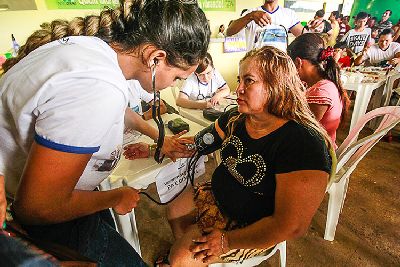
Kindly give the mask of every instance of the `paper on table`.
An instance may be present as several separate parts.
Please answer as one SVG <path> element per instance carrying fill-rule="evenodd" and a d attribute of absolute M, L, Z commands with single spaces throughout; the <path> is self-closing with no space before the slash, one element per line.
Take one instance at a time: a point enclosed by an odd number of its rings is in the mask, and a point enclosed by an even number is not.
<path fill-rule="evenodd" d="M 156 183 L 157 191 L 159 195 L 161 202 L 166 203 L 182 190 L 185 187 L 187 178 L 187 165 L 188 159 L 178 159 L 177 161 L 162 168 L 156 177 Z M 195 178 L 196 178 L 205 173 L 204 156 L 202 156 L 198 161 L 195 168 Z"/>

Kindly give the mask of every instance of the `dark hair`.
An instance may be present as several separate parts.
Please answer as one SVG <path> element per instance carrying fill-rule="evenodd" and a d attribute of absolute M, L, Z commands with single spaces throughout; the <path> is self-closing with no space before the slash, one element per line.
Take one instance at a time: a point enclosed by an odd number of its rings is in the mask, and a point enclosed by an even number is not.
<path fill-rule="evenodd" d="M 355 19 L 356 20 L 358 20 L 368 18 L 368 14 L 365 12 L 362 11 L 358 13 Z"/>
<path fill-rule="evenodd" d="M 373 20 L 377 21 L 378 20 L 377 17 L 373 16 L 375 17 L 372 17 L 371 20 Z"/>
<path fill-rule="evenodd" d="M 221 24 L 219 27 L 219 32 L 221 32 L 221 28 L 224 27 L 224 24 Z"/>
<path fill-rule="evenodd" d="M 206 70 L 209 65 L 212 65 L 210 66 L 214 67 L 213 62 L 213 60 L 210 54 L 207 52 L 205 57 L 200 61 L 198 66 L 196 70 L 195 69 L 195 73 L 199 74 L 200 73 Z"/>
<path fill-rule="evenodd" d="M 388 9 L 386 10 L 385 11 L 385 12 L 389 11 L 389 16 L 393 15 L 392 14 L 392 10 Z"/>
<path fill-rule="evenodd" d="M 335 48 L 345 49 L 347 47 L 347 43 L 345 42 L 338 42 L 334 45 L 334 49 Z"/>
<path fill-rule="evenodd" d="M 380 36 L 391 34 L 393 37 L 394 35 L 394 30 L 390 28 L 387 28 L 383 30 L 379 33 L 379 37 L 382 37 Z"/>
<path fill-rule="evenodd" d="M 331 15 L 332 13 L 336 20 L 337 19 L 339 18 L 339 12 L 337 11 L 332 11 Z"/>
<path fill-rule="evenodd" d="M 240 14 L 240 16 L 241 16 L 249 9 L 243 9 Z"/>
<path fill-rule="evenodd" d="M 325 15 L 325 11 L 323 9 L 319 9 L 321 10 L 316 11 L 315 16 L 319 17 L 323 17 Z"/>
<path fill-rule="evenodd" d="M 336 86 L 340 95 L 340 97 L 343 103 L 343 106 L 341 118 L 341 124 L 343 125 L 345 115 L 346 115 L 349 104 L 349 101 L 346 90 L 343 88 L 340 77 L 340 70 L 334 58 L 330 56 L 322 62 L 320 58 L 322 52 L 325 48 L 325 44 L 323 39 L 317 34 L 313 33 L 305 33 L 305 34 L 298 36 L 288 47 L 287 51 L 292 60 L 299 58 L 307 60 L 312 64 L 317 67 L 317 70 L 321 76 L 325 79 L 332 81 Z"/>
<path fill-rule="evenodd" d="M 77 17 L 71 21 L 61 20 L 56 20 L 50 23 L 41 24 L 41 29 L 34 32 L 20 49 L 17 57 L 7 60 L 2 67 L 6 71 L 29 53 L 42 45 L 64 37 L 77 35 L 96 36 L 108 43 L 117 43 L 122 51 L 130 51 L 143 44 L 153 44 L 159 49 L 164 50 L 167 55 L 167 62 L 172 66 L 183 68 L 197 64 L 206 54 L 210 38 L 210 28 L 204 13 L 196 4 L 190 4 L 183 1 L 145 0 L 121 0 L 120 6 L 114 9 L 107 9 L 102 11 L 99 16 Z"/>

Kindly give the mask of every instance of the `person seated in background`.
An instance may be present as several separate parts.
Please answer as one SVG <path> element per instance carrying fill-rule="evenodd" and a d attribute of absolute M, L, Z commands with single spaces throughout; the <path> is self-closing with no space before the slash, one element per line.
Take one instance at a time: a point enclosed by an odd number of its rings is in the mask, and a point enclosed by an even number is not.
<path fill-rule="evenodd" d="M 218 262 L 240 262 L 248 258 L 269 253 L 278 242 L 298 238 L 305 234 L 315 213 L 323 199 L 331 169 L 331 159 L 329 155 L 330 139 L 326 132 L 315 119 L 309 109 L 303 92 L 304 88 L 292 61 L 285 52 L 269 45 L 260 49 L 249 51 L 240 62 L 239 81 L 236 91 L 238 98 L 238 107 L 226 112 L 210 126 L 196 135 L 195 140 L 201 139 L 206 132 L 211 133 L 214 137 L 214 143 L 205 149 L 211 150 L 221 149 L 222 161 L 215 170 L 210 181 L 188 189 L 170 204 L 167 209 L 167 216 L 173 232 L 175 240 L 168 257 L 160 258 L 156 266 L 205 266 Z"/>
<path fill-rule="evenodd" d="M 382 15 L 381 19 L 376 26 L 378 27 L 379 31 L 380 32 L 386 29 L 392 28 L 392 23 L 389 19 L 392 14 L 392 11 L 390 10 L 386 10 Z"/>
<path fill-rule="evenodd" d="M 332 143 L 336 147 L 336 132 L 340 124 L 344 119 L 348 107 L 349 101 L 347 94 L 341 83 L 339 67 L 333 57 L 335 53 L 331 47 L 326 48 L 321 37 L 316 34 L 310 33 L 306 33 L 296 38 L 288 47 L 288 53 L 295 63 L 301 80 L 307 84 L 306 97 L 311 110 L 316 118 L 326 130 L 331 138 Z"/>
<path fill-rule="evenodd" d="M 370 40 L 371 30 L 370 28 L 366 28 L 366 23 L 368 18 L 368 14 L 365 12 L 359 12 L 356 17 L 355 20 L 355 28 L 349 31 L 342 37 L 341 42 L 346 42 L 348 48 L 350 48 L 353 53 L 357 55 L 359 53 L 365 48 L 369 41 Z"/>
<path fill-rule="evenodd" d="M 340 41 L 343 37 L 351 28 L 349 24 L 350 17 L 348 16 L 344 16 L 342 15 L 339 25 L 340 27 L 339 34 L 337 38 L 338 41 Z"/>
<path fill-rule="evenodd" d="M 332 27 L 330 23 L 324 19 L 325 11 L 322 9 L 316 12 L 313 20 L 310 20 L 307 24 L 307 28 L 309 32 L 320 33 L 326 33 L 329 35 L 331 35 L 333 31 L 332 32 Z"/>
<path fill-rule="evenodd" d="M 345 43 L 343 43 L 339 42 L 335 44 L 334 49 L 334 56 L 333 56 L 335 60 L 338 64 L 340 68 L 350 67 L 351 65 L 351 59 L 347 54 L 347 48 Z"/>
<path fill-rule="evenodd" d="M 383 30 L 379 35 L 378 43 L 373 45 L 369 48 L 364 49 L 362 53 L 355 59 L 355 65 L 359 65 L 367 61 L 367 65 L 382 66 L 392 65 L 393 66 L 397 65 L 400 61 L 400 44 L 396 42 L 393 42 L 393 38 L 394 32 L 392 29 L 388 28 Z"/>
<path fill-rule="evenodd" d="M 339 16 L 339 12 L 337 11 L 333 11 L 329 17 L 329 21 L 331 25 L 332 29 L 332 33 L 330 36 L 329 43 L 328 41 L 328 46 L 332 46 L 333 47 L 336 43 L 337 38 L 339 34 L 340 28 L 338 21 Z"/>
<path fill-rule="evenodd" d="M 367 21 L 367 27 L 372 29 L 373 28 L 376 26 L 377 18 L 378 17 L 369 17 Z"/>
<path fill-rule="evenodd" d="M 135 80 L 129 80 L 128 83 L 131 90 L 130 98 L 129 100 L 128 107 L 135 112 L 142 116 L 143 120 L 148 120 L 152 119 L 152 111 L 151 107 L 154 103 L 153 98 L 154 98 L 154 94 L 148 92 L 141 87 L 139 82 Z M 163 114 L 167 112 L 167 107 L 164 101 L 160 101 L 160 113 Z M 144 105 L 142 106 L 142 101 Z M 147 106 L 147 108 L 142 107 Z"/>
<path fill-rule="evenodd" d="M 178 106 L 186 108 L 201 109 L 210 108 L 218 104 L 221 99 L 229 95 L 230 89 L 220 73 L 215 69 L 211 55 L 207 53 L 206 57 L 200 62 L 195 72 L 186 79 L 182 87 L 176 100 L 177 107 Z"/>
<path fill-rule="evenodd" d="M 123 145 L 134 141 L 137 136 L 137 132 L 149 136 L 152 140 L 157 140 L 159 135 L 158 130 L 145 121 L 152 118 L 152 112 L 151 105 L 153 105 L 153 100 L 154 94 L 148 92 L 143 89 L 140 84 L 138 80 L 129 80 L 127 81 L 129 88 L 129 99 L 128 106 L 125 113 L 125 126 L 123 138 Z M 165 136 L 164 140 L 165 144 L 163 147 L 163 153 L 171 156 L 168 150 L 168 146 L 170 149 L 170 136 Z M 163 114 L 167 112 L 167 108 L 164 102 L 160 100 L 160 113 Z M 147 104 L 150 108 L 144 112 L 142 106 L 142 101 Z"/>
<path fill-rule="evenodd" d="M 377 27 L 373 27 L 372 29 L 371 27 L 371 37 L 369 43 L 368 42 L 367 47 L 369 47 L 376 43 L 378 41 L 379 37 L 379 31 Z"/>

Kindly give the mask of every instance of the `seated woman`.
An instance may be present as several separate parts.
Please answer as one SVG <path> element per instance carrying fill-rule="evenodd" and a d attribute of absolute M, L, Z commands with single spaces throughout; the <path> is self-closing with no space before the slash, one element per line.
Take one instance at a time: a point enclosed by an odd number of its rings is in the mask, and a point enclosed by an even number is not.
<path fill-rule="evenodd" d="M 301 80 L 306 83 L 308 88 L 306 92 L 307 101 L 316 118 L 328 133 L 335 148 L 336 132 L 346 113 L 349 104 L 349 100 L 346 92 L 341 84 L 339 67 L 334 58 L 334 52 L 332 48 L 325 48 L 324 42 L 322 38 L 316 34 L 311 33 L 307 33 L 296 38 L 288 47 L 288 53 L 294 62 Z"/>
<path fill-rule="evenodd" d="M 198 67 L 193 74 L 188 77 L 183 85 L 176 102 L 178 106 L 186 108 L 201 109 L 210 108 L 219 103 L 221 99 L 229 94 L 230 90 L 227 84 L 219 72 L 215 69 L 211 55 L 207 52 L 207 56 L 200 62 Z"/>
<path fill-rule="evenodd" d="M 266 254 L 279 242 L 300 237 L 305 233 L 324 196 L 331 167 L 331 160 L 328 150 L 330 139 L 326 132 L 315 119 L 309 109 L 303 92 L 304 88 L 291 59 L 282 50 L 266 46 L 261 49 L 248 52 L 240 62 L 239 83 L 236 89 L 238 108 L 232 109 L 223 114 L 216 122 L 195 136 L 196 141 L 201 140 L 205 132 L 211 132 L 214 141 L 204 153 L 208 153 L 213 150 L 221 149 L 222 162 L 214 171 L 211 181 L 186 191 L 170 204 L 167 210 L 167 216 L 176 239 L 170 251 L 169 257 L 157 263 L 160 267 L 169 263 L 173 266 L 203 266 L 218 262 L 237 262 L 253 256 Z"/>

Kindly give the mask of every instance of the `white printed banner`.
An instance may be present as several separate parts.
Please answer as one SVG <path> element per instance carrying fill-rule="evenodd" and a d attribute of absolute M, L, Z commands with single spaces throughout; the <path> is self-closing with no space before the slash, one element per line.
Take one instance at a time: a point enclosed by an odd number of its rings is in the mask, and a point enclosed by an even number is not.
<path fill-rule="evenodd" d="M 159 195 L 161 202 L 165 203 L 171 199 L 177 194 L 185 187 L 187 178 L 187 167 L 188 159 L 178 159 L 177 161 L 164 167 L 158 174 L 156 177 L 156 183 L 157 191 Z M 196 178 L 205 173 L 204 156 L 202 156 L 198 161 L 195 168 L 195 178 Z"/>

